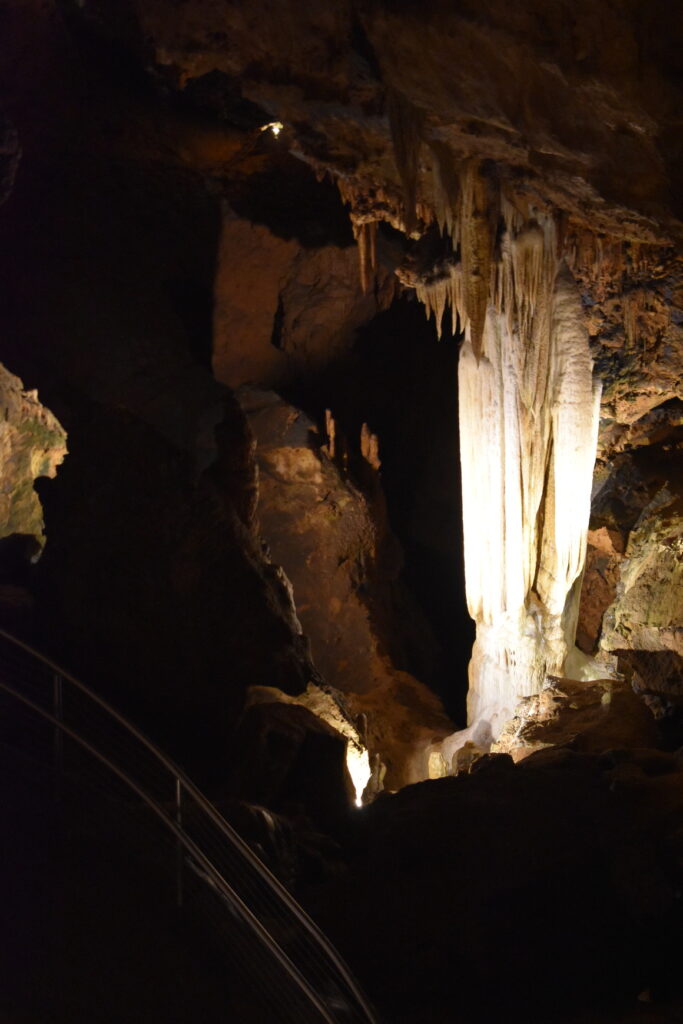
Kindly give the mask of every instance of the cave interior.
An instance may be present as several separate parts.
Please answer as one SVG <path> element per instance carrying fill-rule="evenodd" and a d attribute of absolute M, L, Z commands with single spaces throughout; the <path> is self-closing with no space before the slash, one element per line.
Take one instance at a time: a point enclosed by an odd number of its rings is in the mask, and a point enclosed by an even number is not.
<path fill-rule="evenodd" d="M 388 1024 L 502 1020 L 579 1024 L 683 1022 L 683 360 L 683 8 L 665 2 L 446 0 L 8 0 L 0 6 L 0 749 L 4 814 L 0 1020 L 15 1023 L 374 1020 Z M 82 681 L 178 765 L 332 942 L 367 996 L 373 1016 L 347 1017 L 324 991 L 322 1016 L 300 1010 L 251 933 L 218 934 L 199 881 L 176 906 L 164 872 L 181 871 L 175 845 L 69 739 L 29 714 L 40 672 L 17 639 Z M 75 729 L 103 729 L 100 706 L 59 688 L 41 664 L 52 713 Z M 157 794 L 163 817 L 173 793 Z"/>

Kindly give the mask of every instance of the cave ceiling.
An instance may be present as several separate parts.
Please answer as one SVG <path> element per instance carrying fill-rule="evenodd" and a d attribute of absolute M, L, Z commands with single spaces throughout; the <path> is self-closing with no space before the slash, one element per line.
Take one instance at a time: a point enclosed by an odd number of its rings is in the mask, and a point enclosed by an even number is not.
<path fill-rule="evenodd" d="M 329 170 L 366 204 L 386 205 L 400 219 L 405 213 L 405 191 L 415 190 L 417 203 L 434 209 L 435 165 L 451 161 L 456 169 L 469 159 L 495 161 L 495 172 L 510 198 L 526 196 L 562 211 L 573 223 L 635 241 L 667 243 L 681 238 L 680 201 L 683 167 L 680 137 L 680 89 L 683 10 L 671 4 L 524 1 L 514 6 L 499 0 L 454 5 L 443 0 L 422 4 L 407 2 L 272 3 L 267 0 L 227 4 L 201 0 L 170 5 L 163 0 L 136 0 L 135 9 L 154 62 L 179 89 L 193 91 L 210 78 L 228 102 L 237 96 L 283 122 L 289 150 L 320 170 Z M 414 182 L 406 181 L 406 160 L 394 157 L 401 148 L 413 149 Z"/>

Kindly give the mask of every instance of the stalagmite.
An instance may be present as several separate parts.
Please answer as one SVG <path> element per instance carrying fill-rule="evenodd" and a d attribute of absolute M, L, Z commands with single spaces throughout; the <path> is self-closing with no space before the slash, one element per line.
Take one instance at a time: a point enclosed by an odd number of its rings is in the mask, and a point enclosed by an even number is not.
<path fill-rule="evenodd" d="M 381 467 L 381 461 L 379 455 L 379 440 L 377 436 L 370 431 L 366 423 L 363 423 L 361 428 L 360 441 L 360 445 L 361 455 L 370 466 L 378 472 Z"/>

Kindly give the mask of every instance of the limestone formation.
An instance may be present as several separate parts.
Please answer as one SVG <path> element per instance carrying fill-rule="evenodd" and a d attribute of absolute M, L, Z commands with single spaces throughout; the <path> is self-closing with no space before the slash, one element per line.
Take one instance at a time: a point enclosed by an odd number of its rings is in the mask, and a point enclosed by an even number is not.
<path fill-rule="evenodd" d="M 630 534 L 624 557 L 620 563 L 615 598 L 605 614 L 601 643 L 603 650 L 624 653 L 626 664 L 636 673 L 636 685 L 640 692 L 679 703 L 683 665 L 683 513 L 680 490 L 665 485 L 643 511 Z"/>
<path fill-rule="evenodd" d="M 303 414 L 271 394 L 246 389 L 239 395 L 255 437 L 259 477 L 258 522 L 271 557 L 286 573 L 303 633 L 310 639 L 314 663 L 328 684 L 340 691 L 353 721 L 364 715 L 363 745 L 386 766 L 386 786 L 391 789 L 428 776 L 428 757 L 433 745 L 452 730 L 436 696 L 414 677 L 392 664 L 371 598 L 373 582 L 382 571 L 378 565 L 382 540 L 379 522 L 368 499 L 349 481 L 324 451 L 314 426 Z M 329 709 L 321 715 L 329 721 Z"/>
<path fill-rule="evenodd" d="M 37 391 L 25 391 L 21 381 L 0 364 L 0 539 L 17 534 L 33 538 L 35 543 L 34 560 L 45 543 L 43 512 L 39 498 L 34 489 L 34 480 L 39 477 L 54 477 L 67 452 L 66 433 L 54 415 L 39 401 Z"/>
<path fill-rule="evenodd" d="M 624 680 L 607 679 L 584 682 L 550 677 L 538 694 L 524 698 L 492 747 L 492 752 L 510 754 L 515 761 L 520 761 L 538 751 L 552 747 L 569 747 L 573 750 L 597 752 L 612 749 L 657 747 L 659 740 L 654 720 L 646 707 Z"/>

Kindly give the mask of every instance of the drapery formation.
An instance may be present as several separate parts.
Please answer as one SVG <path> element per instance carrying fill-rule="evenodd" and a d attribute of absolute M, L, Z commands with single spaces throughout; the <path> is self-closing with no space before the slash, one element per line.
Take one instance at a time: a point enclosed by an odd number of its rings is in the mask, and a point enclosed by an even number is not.
<path fill-rule="evenodd" d="M 506 232 L 498 276 L 502 286 L 496 301 L 488 305 L 479 359 L 468 335 L 461 351 L 459 370 L 461 450 L 466 586 L 469 611 L 478 626 L 469 673 L 468 724 L 480 726 L 480 738 L 495 737 L 521 697 L 539 691 L 547 674 L 560 674 L 574 641 L 576 601 L 584 560 L 599 412 L 599 388 L 593 384 L 587 332 L 582 322 L 579 294 L 569 271 L 558 261 L 552 221 Z"/>
<path fill-rule="evenodd" d="M 452 331 L 464 331 L 459 367 L 459 394 L 466 588 L 469 610 L 478 627 L 469 673 L 468 719 L 480 742 L 491 742 L 521 697 L 538 692 L 547 674 L 560 674 L 574 641 L 576 604 L 584 562 L 601 393 L 592 378 L 592 360 L 577 286 L 562 256 L 563 243 L 553 210 L 536 205 L 531 195 L 508 197 L 492 166 L 471 160 L 456 168 L 447 149 L 432 141 L 433 194 L 430 205 L 416 201 L 413 184 L 416 154 L 420 146 L 420 119 L 394 116 L 392 123 L 395 154 L 405 192 L 402 221 L 382 194 L 367 210 L 349 183 L 341 185 L 359 240 L 364 288 L 374 268 L 375 220 L 385 219 L 409 234 L 417 214 L 424 226 L 434 222 L 450 242 L 446 257 L 423 274 L 408 279 L 429 316 L 434 315 L 439 335 L 449 306 Z"/>

